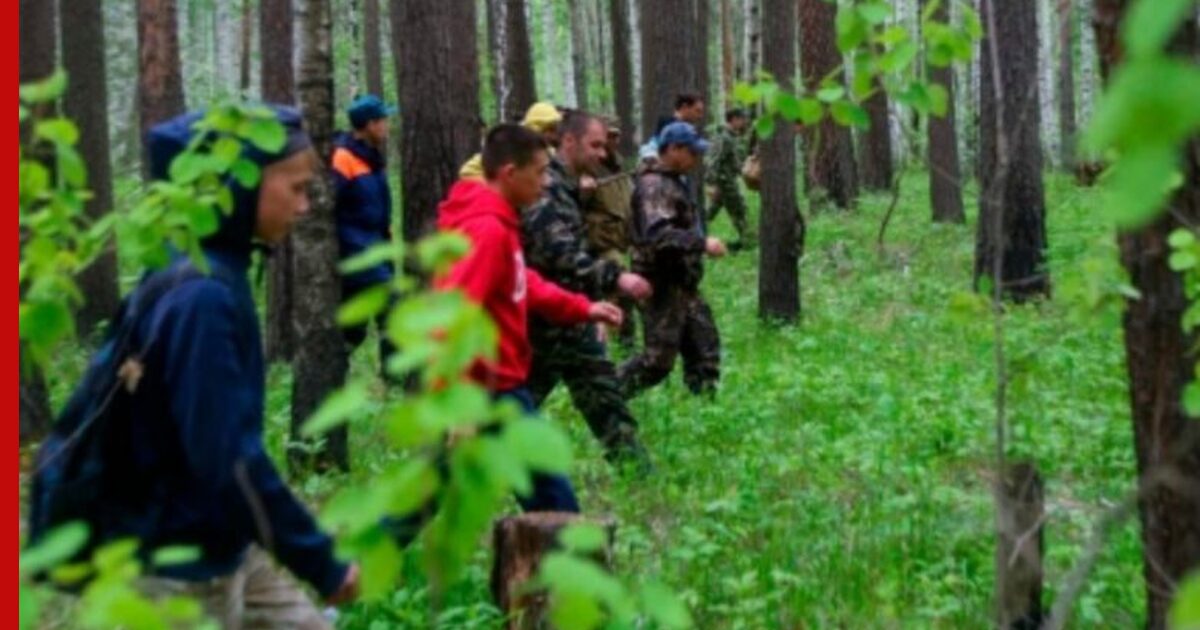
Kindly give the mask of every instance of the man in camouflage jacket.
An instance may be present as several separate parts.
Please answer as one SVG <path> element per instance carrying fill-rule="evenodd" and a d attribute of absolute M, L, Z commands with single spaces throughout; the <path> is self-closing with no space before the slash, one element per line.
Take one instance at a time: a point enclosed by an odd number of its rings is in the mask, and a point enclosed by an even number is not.
<path fill-rule="evenodd" d="M 709 222 L 715 219 L 723 208 L 727 210 L 738 235 L 736 242 L 730 244 L 730 249 L 737 250 L 744 246 L 752 246 L 755 237 L 748 227 L 746 203 L 739 186 L 743 157 L 740 139 L 746 127 L 747 117 L 741 109 L 731 109 L 725 114 L 726 123 L 717 130 L 711 151 L 706 155 L 707 187 L 710 203 L 708 218 Z"/>
<path fill-rule="evenodd" d="M 628 397 L 663 381 L 672 372 L 677 357 L 683 356 L 685 384 L 696 394 L 714 391 L 719 379 L 720 349 L 719 335 L 711 310 L 698 289 L 703 278 L 705 256 L 721 257 L 727 252 L 722 241 L 707 236 L 704 216 L 690 196 L 686 174 L 698 166 L 709 145 L 690 124 L 679 122 L 667 126 L 660 134 L 659 160 L 639 175 L 633 199 L 633 270 L 647 278 L 655 288 L 654 295 L 643 307 L 644 352 L 623 364 L 618 371 Z"/>
<path fill-rule="evenodd" d="M 564 121 L 561 131 L 559 154 L 552 160 L 542 199 L 524 212 L 522 219 L 522 238 L 527 263 L 546 278 L 567 289 L 599 299 L 619 293 L 640 300 L 649 297 L 652 289 L 645 279 L 625 271 L 619 261 L 595 256 L 589 250 L 579 187 L 579 176 L 595 170 L 605 151 L 606 132 L 601 120 L 584 113 L 572 112 Z M 646 456 L 636 437 L 636 423 L 628 409 L 615 368 L 594 325 L 560 328 L 532 317 L 528 328 L 535 355 L 527 384 L 539 406 L 561 380 L 566 383 L 575 405 L 584 417 L 593 433 L 602 443 L 610 460 L 629 456 L 645 466 Z"/>

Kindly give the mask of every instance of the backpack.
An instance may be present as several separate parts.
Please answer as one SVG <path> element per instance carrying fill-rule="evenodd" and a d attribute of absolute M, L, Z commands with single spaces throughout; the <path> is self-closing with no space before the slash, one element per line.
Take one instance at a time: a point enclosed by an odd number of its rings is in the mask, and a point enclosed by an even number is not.
<path fill-rule="evenodd" d="M 142 358 L 151 340 L 139 343 L 134 340 L 142 316 L 150 312 L 164 295 L 187 281 L 207 277 L 187 260 L 161 273 L 150 274 L 120 305 L 106 340 L 37 452 L 30 496 L 29 546 L 37 545 L 53 528 L 79 521 L 89 526 L 89 540 L 70 560 L 76 562 L 89 559 L 93 551 L 114 538 L 136 536 L 144 542 L 154 533 L 158 514 L 157 488 L 135 473 L 129 437 L 132 428 L 131 402 L 143 369 Z M 213 264 L 212 277 L 229 283 L 229 272 Z"/>

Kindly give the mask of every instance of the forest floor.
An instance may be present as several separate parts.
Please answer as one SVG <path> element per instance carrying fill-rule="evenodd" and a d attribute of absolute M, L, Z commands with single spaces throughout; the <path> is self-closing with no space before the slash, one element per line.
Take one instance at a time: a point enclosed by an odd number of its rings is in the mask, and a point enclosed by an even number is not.
<path fill-rule="evenodd" d="M 544 413 L 568 428 L 577 451 L 573 473 L 585 510 L 617 518 L 617 573 L 630 580 L 660 578 L 688 603 L 700 628 L 982 628 L 991 627 L 994 549 L 992 497 L 995 381 L 992 318 L 971 290 L 974 236 L 974 191 L 968 192 L 968 226 L 931 224 L 925 173 L 909 174 L 881 253 L 875 237 L 891 197 L 867 195 L 854 213 L 825 212 L 810 216 L 806 257 L 802 263 L 803 320 L 789 328 L 765 324 L 757 318 L 757 257 L 748 251 L 709 264 L 704 289 L 718 320 L 724 344 L 723 381 L 716 401 L 690 396 L 678 376 L 631 403 L 658 470 L 647 478 L 611 469 L 562 389 L 550 399 Z M 1094 522 L 1133 488 L 1134 463 L 1118 302 L 1110 298 L 1120 282 L 1112 233 L 1098 217 L 1099 194 L 1057 176 L 1047 176 L 1048 218 L 1053 300 L 1010 309 L 1004 325 L 1010 366 L 1010 456 L 1035 460 L 1046 480 L 1046 545 L 1048 600 L 1090 544 Z M 449 593 L 436 620 L 431 620 L 428 592 L 414 568 L 391 597 L 344 611 L 340 626 L 347 628 L 492 628 L 498 623 L 486 590 L 491 551 L 483 544 L 464 581 Z M 1138 627 L 1144 610 L 1137 523 L 1127 522 L 1112 531 L 1077 605 L 1073 627 Z M 270 378 L 267 433 L 273 453 L 281 453 L 288 420 L 290 381 L 286 367 L 275 367 Z M 367 480 L 381 461 L 392 457 L 367 421 L 353 425 L 354 478 Z M 344 480 L 314 476 L 301 484 L 301 492 L 316 502 Z M 375 370 L 373 351 L 356 354 L 352 369 L 366 376 Z M 713 226 L 718 236 L 733 236 L 727 217 Z M 66 384 L 52 383 L 59 401 Z"/>

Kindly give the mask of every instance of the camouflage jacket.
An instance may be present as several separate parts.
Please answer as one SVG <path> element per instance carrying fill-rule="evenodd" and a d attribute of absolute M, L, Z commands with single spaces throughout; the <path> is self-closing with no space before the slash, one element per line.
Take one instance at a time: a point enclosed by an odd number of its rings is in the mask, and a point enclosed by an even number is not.
<path fill-rule="evenodd" d="M 584 202 L 584 212 L 587 229 L 587 237 L 590 253 L 594 256 L 620 261 L 630 247 L 630 208 L 633 185 L 633 177 L 627 173 L 621 173 L 619 162 L 611 168 L 603 168 L 599 174 L 597 190 Z"/>
<path fill-rule="evenodd" d="M 550 181 L 541 199 L 523 213 L 521 224 L 523 245 L 526 262 L 544 277 L 567 289 L 588 295 L 591 299 L 601 299 L 615 292 L 618 278 L 623 270 L 620 264 L 612 260 L 597 258 L 590 254 L 586 234 L 586 227 L 579 197 L 578 183 L 567 175 L 563 163 L 556 158 L 552 160 L 547 172 Z"/>
<path fill-rule="evenodd" d="M 690 196 L 687 177 L 654 166 L 643 171 L 638 177 L 633 196 L 632 232 L 634 245 L 632 258 L 634 271 L 645 276 L 656 286 L 682 286 L 688 288 L 697 288 L 702 280 L 706 240 L 706 228 L 703 215 Z"/>
<path fill-rule="evenodd" d="M 706 156 L 705 160 L 707 184 L 720 187 L 738 184 L 743 160 L 740 140 L 727 125 L 721 125 L 714 134 L 712 146 Z"/>

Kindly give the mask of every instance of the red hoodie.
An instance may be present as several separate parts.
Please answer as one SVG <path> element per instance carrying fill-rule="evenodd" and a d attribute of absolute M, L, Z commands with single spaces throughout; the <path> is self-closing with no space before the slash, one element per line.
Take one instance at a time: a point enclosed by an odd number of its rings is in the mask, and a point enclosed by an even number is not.
<path fill-rule="evenodd" d="M 468 237 L 472 245 L 468 254 L 434 283 L 438 289 L 460 289 L 473 301 L 482 305 L 497 325 L 499 332 L 499 350 L 496 363 L 481 361 L 471 370 L 471 378 L 494 392 L 510 390 L 524 385 L 529 373 L 532 353 L 527 334 L 527 312 L 531 311 L 555 324 L 568 325 L 588 322 L 591 303 L 585 296 L 564 290 L 525 266 L 520 238 L 518 214 L 504 198 L 481 181 L 463 180 L 455 184 L 438 210 L 438 229 L 446 231 L 456 231 Z"/>

